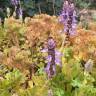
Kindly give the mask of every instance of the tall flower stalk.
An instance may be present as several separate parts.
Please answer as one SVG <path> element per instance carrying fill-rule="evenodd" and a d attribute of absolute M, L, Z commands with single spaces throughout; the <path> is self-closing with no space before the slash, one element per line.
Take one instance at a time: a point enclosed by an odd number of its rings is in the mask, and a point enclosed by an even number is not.
<path fill-rule="evenodd" d="M 11 0 L 11 4 L 15 6 L 16 18 L 20 18 L 21 17 L 23 13 L 22 12 L 21 3 L 20 5 L 20 0 Z"/>
<path fill-rule="evenodd" d="M 48 40 L 48 45 L 47 43 L 48 51 L 48 57 L 51 59 L 48 61 L 49 71 L 48 76 L 49 78 L 53 76 L 54 74 L 55 76 L 55 66 L 56 68 L 55 63 L 55 42 L 52 37 L 49 37 Z"/>
<path fill-rule="evenodd" d="M 64 27 L 63 33 L 64 31 L 66 35 L 66 37 L 65 41 L 68 41 L 71 35 L 75 35 L 76 33 L 76 28 L 77 20 L 76 19 L 77 17 L 75 8 L 74 3 L 69 0 L 65 0 L 67 1 L 64 1 L 62 12 L 61 12 L 59 21 L 62 23 L 63 23 Z"/>
<path fill-rule="evenodd" d="M 45 72 L 46 72 L 49 79 L 56 75 L 56 65 L 57 65 L 61 68 L 62 68 L 61 57 L 63 54 L 57 50 L 56 49 L 56 44 L 53 38 L 51 37 L 49 37 L 47 42 L 47 46 L 42 50 L 41 51 L 41 52 L 46 53 L 47 53 L 47 56 L 45 58 L 47 62 L 47 66 L 45 68 Z"/>

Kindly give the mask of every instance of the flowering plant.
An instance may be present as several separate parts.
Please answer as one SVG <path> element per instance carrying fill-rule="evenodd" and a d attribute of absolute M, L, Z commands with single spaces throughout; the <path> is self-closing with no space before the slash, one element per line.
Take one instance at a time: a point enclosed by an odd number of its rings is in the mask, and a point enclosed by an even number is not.
<path fill-rule="evenodd" d="M 77 17 L 74 3 L 69 1 L 70 0 L 65 0 L 63 6 L 62 12 L 61 12 L 59 21 L 62 23 L 63 23 L 64 27 L 64 30 L 63 31 L 70 35 L 74 35 L 76 31 L 77 20 L 76 19 Z"/>

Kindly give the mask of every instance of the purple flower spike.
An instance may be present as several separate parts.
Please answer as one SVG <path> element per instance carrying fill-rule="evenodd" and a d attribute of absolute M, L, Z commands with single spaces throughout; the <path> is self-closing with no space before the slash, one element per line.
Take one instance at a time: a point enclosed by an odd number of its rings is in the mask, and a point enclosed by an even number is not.
<path fill-rule="evenodd" d="M 20 4 L 20 0 L 11 0 L 11 4 L 15 6 L 16 10 L 16 14 L 17 18 L 23 17 L 22 16 L 23 12 L 21 7 Z"/>
<path fill-rule="evenodd" d="M 23 9 L 19 8 L 19 15 L 22 15 L 22 10 Z"/>
<path fill-rule="evenodd" d="M 52 49 L 55 48 L 56 45 L 54 40 L 51 38 L 48 40 L 48 49 Z"/>
<path fill-rule="evenodd" d="M 47 67 L 46 65 L 45 71 L 49 79 L 50 78 L 52 78 L 55 74 L 56 76 L 56 64 L 60 66 L 61 67 L 62 67 L 61 58 L 61 56 L 64 54 L 60 54 L 62 53 L 56 50 L 55 49 L 56 44 L 55 43 L 54 39 L 51 37 L 49 37 L 47 44 L 47 50 L 46 48 L 40 51 L 44 53 L 46 53 L 44 52 L 48 53 L 48 56 L 46 57 L 47 63 Z"/>
<path fill-rule="evenodd" d="M 57 66 L 58 64 L 61 68 L 62 65 L 61 60 L 61 56 L 62 58 L 63 54 L 57 50 L 55 50 L 55 62 Z M 48 51 L 48 49 L 44 49 L 40 51 L 43 53 L 47 53 Z M 51 59 L 50 55 L 46 57 L 46 61 L 50 61 L 52 58 Z"/>
<path fill-rule="evenodd" d="M 75 30 L 76 32 L 75 28 L 76 29 L 77 20 L 76 19 L 77 15 L 75 9 L 74 3 L 69 2 L 71 1 L 66 0 L 65 2 L 64 0 L 63 8 L 62 12 L 61 12 L 59 21 L 64 25 L 64 32 L 70 33 L 68 34 L 71 35 L 75 35 L 76 34 Z"/>
<path fill-rule="evenodd" d="M 51 63 L 49 61 L 45 69 L 45 71 L 47 74 L 48 78 L 50 78 L 54 75 L 56 75 L 56 66 L 54 65 L 52 65 L 52 69 L 54 74 L 52 76 L 50 69 Z"/>
<path fill-rule="evenodd" d="M 48 49 L 48 59 L 50 60 L 46 60 L 48 61 L 48 67 L 50 65 L 49 69 L 48 69 L 49 71 L 48 74 L 49 72 L 48 77 L 50 78 L 54 76 L 56 74 L 55 69 L 56 65 L 55 64 L 55 47 L 56 45 L 54 40 L 51 36 L 50 38 L 49 36 L 47 45 Z M 50 58 L 50 57 L 51 57 L 52 58 Z"/>

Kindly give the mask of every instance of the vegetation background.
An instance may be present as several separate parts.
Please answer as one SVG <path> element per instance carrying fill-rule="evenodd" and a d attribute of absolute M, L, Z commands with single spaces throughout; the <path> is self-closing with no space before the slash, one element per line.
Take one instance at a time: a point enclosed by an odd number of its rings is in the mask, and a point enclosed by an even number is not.
<path fill-rule="evenodd" d="M 60 12 L 61 13 L 63 2 L 63 0 L 20 0 L 20 3 L 22 8 L 24 12 L 25 24 L 24 22 L 23 24 L 21 19 L 14 18 L 13 14 L 14 10 L 14 6 L 11 5 L 10 0 L 0 0 L 0 18 L 4 20 L 4 27 L 0 26 L 0 96 L 96 96 L 96 0 L 74 0 L 76 7 L 78 18 L 77 33 L 78 35 L 70 37 L 71 46 L 62 46 L 63 41 L 64 41 L 66 36 L 62 32 L 64 26 L 59 22 L 58 22 Z M 56 43 L 56 47 L 57 57 L 56 57 L 62 64 L 62 66 L 58 66 L 59 64 L 56 65 L 56 76 L 50 79 L 48 79 L 44 69 L 47 63 L 46 58 L 44 58 L 48 55 L 46 52 L 42 53 L 41 51 L 45 46 L 46 48 L 46 44 L 49 34 L 53 37 Z M 10 14 L 8 13 L 9 11 L 7 10 L 10 10 Z M 12 16 L 9 15 L 11 14 Z"/>

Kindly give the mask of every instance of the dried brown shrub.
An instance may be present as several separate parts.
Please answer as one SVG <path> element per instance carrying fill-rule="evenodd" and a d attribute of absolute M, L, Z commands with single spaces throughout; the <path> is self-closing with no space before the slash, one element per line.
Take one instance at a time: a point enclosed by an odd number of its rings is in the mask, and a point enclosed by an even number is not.
<path fill-rule="evenodd" d="M 61 36 L 59 32 L 59 31 L 62 27 L 58 22 L 57 17 L 53 16 L 45 15 L 46 14 L 43 14 L 39 15 L 33 16 L 35 17 L 31 19 L 27 24 L 27 30 L 26 34 L 25 34 L 27 38 L 30 43 L 30 46 L 34 45 L 35 42 L 37 44 L 39 42 L 45 42 L 47 39 L 50 32 L 50 36 L 52 36 L 56 41 L 58 46 L 59 45 L 61 44 L 60 40 L 61 42 Z"/>
<path fill-rule="evenodd" d="M 95 56 L 94 52 L 96 52 L 96 32 L 93 32 L 95 31 L 91 29 L 90 31 L 90 29 L 88 30 L 83 29 L 79 28 L 77 31 L 78 35 L 77 36 L 73 38 L 73 43 L 74 51 L 79 53 L 82 54 L 82 58 L 85 60 L 87 60 L 89 58 L 94 58 Z M 92 26 L 89 27 L 92 28 Z"/>

